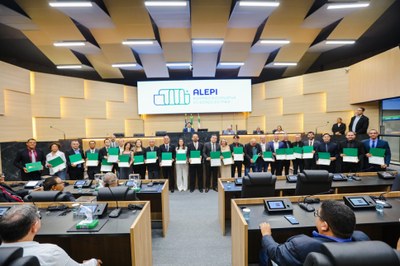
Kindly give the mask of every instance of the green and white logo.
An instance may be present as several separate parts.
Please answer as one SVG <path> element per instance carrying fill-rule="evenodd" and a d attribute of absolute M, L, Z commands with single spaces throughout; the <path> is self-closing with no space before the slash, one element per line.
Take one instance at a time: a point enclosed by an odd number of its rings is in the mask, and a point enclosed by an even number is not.
<path fill-rule="evenodd" d="M 185 105 L 189 105 L 190 103 L 190 94 L 186 91 L 184 89 L 178 88 L 174 88 L 176 89 L 160 89 L 157 94 L 153 94 L 153 101 L 154 105 L 159 106 L 168 106 Z"/>

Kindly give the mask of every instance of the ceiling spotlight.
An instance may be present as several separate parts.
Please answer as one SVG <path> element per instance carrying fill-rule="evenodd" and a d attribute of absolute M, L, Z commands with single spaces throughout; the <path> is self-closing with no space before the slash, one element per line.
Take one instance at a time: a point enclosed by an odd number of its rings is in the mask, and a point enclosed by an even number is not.
<path fill-rule="evenodd" d="M 145 1 L 145 6 L 149 6 L 166 7 L 172 7 L 187 6 L 187 1 Z"/>
<path fill-rule="evenodd" d="M 81 69 L 82 67 L 82 65 L 57 65 L 57 69 Z"/>
<path fill-rule="evenodd" d="M 155 42 L 152 40 L 127 40 L 122 42 L 123 45 L 151 45 Z"/>
<path fill-rule="evenodd" d="M 52 7 L 91 7 L 93 6 L 92 2 L 84 1 L 73 1 L 75 2 L 67 1 L 59 1 L 57 2 L 49 2 L 49 5 Z"/>
<path fill-rule="evenodd" d="M 202 40 L 198 39 L 200 40 L 192 40 L 192 43 L 195 44 L 222 44 L 225 42 L 222 40 Z"/>
<path fill-rule="evenodd" d="M 264 40 L 260 40 L 260 43 L 263 44 L 289 44 L 290 42 L 289 40 L 285 40 L 271 39 L 266 40 L 268 39 Z"/>
<path fill-rule="evenodd" d="M 117 68 L 126 68 L 131 67 L 135 67 L 138 65 L 135 63 L 118 63 L 116 64 L 112 64 L 112 67 Z"/>
<path fill-rule="evenodd" d="M 297 63 L 293 62 L 274 62 L 273 65 L 276 66 L 297 66 Z"/>
<path fill-rule="evenodd" d="M 279 2 L 265 1 L 239 1 L 239 6 L 254 7 L 277 7 L 281 4 Z"/>
<path fill-rule="evenodd" d="M 327 9 L 343 9 L 358 8 L 362 8 L 367 7 L 371 4 L 368 2 L 357 2 L 353 3 L 336 3 L 328 4 Z"/>
<path fill-rule="evenodd" d="M 330 45 L 341 45 L 339 44 L 347 45 L 354 44 L 355 42 L 355 40 L 329 40 L 325 41 L 325 44 Z"/>
<path fill-rule="evenodd" d="M 87 44 L 83 41 L 62 41 L 60 42 L 54 42 L 53 45 L 57 47 L 63 47 L 80 46 L 84 46 Z"/>

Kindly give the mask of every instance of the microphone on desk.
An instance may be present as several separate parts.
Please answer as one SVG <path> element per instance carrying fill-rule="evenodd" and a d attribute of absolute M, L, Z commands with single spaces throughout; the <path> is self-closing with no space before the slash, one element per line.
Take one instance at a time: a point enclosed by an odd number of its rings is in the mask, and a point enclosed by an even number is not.
<path fill-rule="evenodd" d="M 108 184 L 106 184 L 106 186 L 109 190 L 111 194 L 113 199 L 115 200 L 116 204 L 116 209 L 114 209 L 114 210 L 110 212 L 109 217 L 112 218 L 116 218 L 120 216 L 122 209 L 120 209 L 118 205 L 118 201 L 113 192 L 112 191 L 112 190 Z"/>
<path fill-rule="evenodd" d="M 50 128 L 58 131 L 63 133 L 64 140 L 66 140 L 66 135 L 65 131 L 64 131 L 61 129 L 54 127 L 51 125 L 50 124 Z"/>
<path fill-rule="evenodd" d="M 316 195 L 331 194 L 333 190 L 331 188 L 330 190 L 323 192 L 310 195 L 305 196 L 302 202 L 298 202 L 299 207 L 308 212 L 312 212 L 315 211 L 315 207 L 308 205 L 314 203 L 319 203 L 320 201 L 320 199 L 318 198 L 309 198 Z M 300 201 L 300 199 L 298 200 Z"/>
<path fill-rule="evenodd" d="M 28 200 L 36 207 L 37 211 L 37 213 L 40 219 L 42 218 L 40 212 L 39 208 L 37 206 L 34 201 L 32 196 L 31 195 L 27 195 L 26 198 Z"/>

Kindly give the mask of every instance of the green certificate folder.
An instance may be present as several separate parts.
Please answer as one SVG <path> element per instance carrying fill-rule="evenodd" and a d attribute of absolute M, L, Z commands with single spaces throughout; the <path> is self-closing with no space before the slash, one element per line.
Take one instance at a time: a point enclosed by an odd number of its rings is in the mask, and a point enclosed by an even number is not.
<path fill-rule="evenodd" d="M 60 165 L 65 163 L 61 157 L 57 156 L 57 157 L 47 162 L 50 164 L 51 164 L 52 167 L 56 167 Z"/>
<path fill-rule="evenodd" d="M 384 157 L 385 155 L 385 149 L 379 148 L 371 148 L 369 152 L 372 156 L 379 157 Z"/>
<path fill-rule="evenodd" d="M 234 154 L 243 154 L 243 147 L 234 147 Z"/>
<path fill-rule="evenodd" d="M 116 163 L 118 161 L 119 149 L 120 148 L 109 148 L 108 151 L 108 155 L 107 160 L 109 163 L 113 162 L 111 163 Z"/>
<path fill-rule="evenodd" d="M 128 154 L 121 154 L 123 155 L 119 155 L 118 164 L 119 167 L 130 167 L 130 160 L 131 156 Z"/>
<path fill-rule="evenodd" d="M 103 159 L 101 163 L 101 167 L 100 171 L 103 172 L 111 172 L 113 167 L 113 164 L 109 162 L 105 159 Z"/>
<path fill-rule="evenodd" d="M 220 156 L 221 158 L 221 153 L 220 151 L 216 151 L 214 152 L 210 152 L 211 161 L 210 162 L 211 167 L 221 166 L 221 161 Z"/>
<path fill-rule="evenodd" d="M 119 155 L 119 148 L 109 148 L 108 151 L 108 155 Z"/>
<path fill-rule="evenodd" d="M 285 159 L 288 160 L 292 160 L 296 159 L 294 155 L 294 149 L 292 148 L 287 148 L 285 149 L 286 157 Z"/>
<path fill-rule="evenodd" d="M 80 164 L 84 162 L 80 153 L 76 154 L 74 154 L 69 156 L 69 157 L 71 164 Z"/>
<path fill-rule="evenodd" d="M 314 152 L 314 147 L 312 146 L 304 146 L 302 147 L 303 149 L 303 159 L 311 159 L 314 157 L 313 150 Z"/>
<path fill-rule="evenodd" d="M 178 153 L 177 151 L 176 156 L 176 164 L 186 164 L 186 162 L 187 158 L 186 153 Z"/>
<path fill-rule="evenodd" d="M 276 149 L 275 154 L 276 152 L 276 160 L 285 160 L 286 158 L 286 149 L 284 148 L 280 148 L 282 149 Z"/>
<path fill-rule="evenodd" d="M 296 159 L 302 159 L 303 148 L 301 147 L 294 147 L 293 149 L 294 153 L 295 154 L 293 154 Z"/>
<path fill-rule="evenodd" d="M 161 157 L 162 161 L 161 159 L 161 166 L 172 166 L 172 152 L 162 152 Z"/>
<path fill-rule="evenodd" d="M 200 151 L 195 150 L 191 150 L 193 151 L 190 151 L 190 164 L 201 164 L 201 156 Z"/>
<path fill-rule="evenodd" d="M 40 161 L 38 162 L 29 163 L 25 164 L 25 168 L 26 168 L 28 173 L 36 171 L 39 171 L 43 170 L 43 166 Z"/>
<path fill-rule="evenodd" d="M 89 166 L 94 166 L 94 167 L 98 165 L 98 153 L 87 153 L 87 161 L 86 165 Z"/>
<path fill-rule="evenodd" d="M 318 158 L 317 165 L 325 165 L 329 166 L 331 162 L 330 157 L 330 153 L 328 152 L 318 152 Z"/>
<path fill-rule="evenodd" d="M 137 165 L 144 164 L 144 155 L 135 155 L 134 158 L 134 165 Z"/>
<path fill-rule="evenodd" d="M 148 164 L 156 163 L 157 159 L 157 152 L 153 151 L 148 151 L 146 154 L 146 158 L 145 163 Z"/>
<path fill-rule="evenodd" d="M 224 159 L 232 158 L 232 153 L 229 151 L 225 151 L 227 152 L 222 152 L 222 155 Z"/>
<path fill-rule="evenodd" d="M 244 161 L 243 147 L 234 147 L 234 151 L 233 158 L 234 156 L 234 161 Z"/>
<path fill-rule="evenodd" d="M 256 162 L 259 156 L 258 154 L 254 155 L 253 155 L 252 159 L 254 163 Z"/>
<path fill-rule="evenodd" d="M 345 156 L 343 156 L 343 162 L 358 163 L 358 148 L 343 148 L 343 152 Z"/>
<path fill-rule="evenodd" d="M 263 160 L 266 161 L 273 162 L 274 160 L 272 151 L 266 151 L 264 152 L 263 153 Z"/>

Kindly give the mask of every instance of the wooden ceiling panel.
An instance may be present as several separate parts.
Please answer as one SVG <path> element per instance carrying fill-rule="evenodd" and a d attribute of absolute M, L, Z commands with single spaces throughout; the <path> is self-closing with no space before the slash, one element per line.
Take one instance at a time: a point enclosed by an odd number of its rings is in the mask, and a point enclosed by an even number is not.
<path fill-rule="evenodd" d="M 52 45 L 47 45 L 43 46 L 41 45 L 37 45 L 37 46 L 42 52 L 42 53 L 46 55 L 46 57 L 56 65 L 69 64 L 81 64 L 81 63 L 77 57 L 68 49 L 59 49 L 59 47 L 55 47 Z"/>
<path fill-rule="evenodd" d="M 191 43 L 185 42 L 187 43 L 165 43 L 163 44 L 163 48 L 165 60 L 167 62 L 191 62 L 192 60 L 192 48 Z"/>
<path fill-rule="evenodd" d="M 251 44 L 253 42 L 257 29 L 255 28 L 228 28 L 226 32 L 225 39 L 224 37 L 225 42 L 247 42 Z"/>
<path fill-rule="evenodd" d="M 122 43 L 122 42 L 124 39 L 119 32 L 115 29 L 91 29 L 91 32 L 94 37 L 99 44 L 111 44 Z"/>
<path fill-rule="evenodd" d="M 111 66 L 111 62 L 109 62 L 105 56 L 101 54 L 96 54 L 98 55 L 87 55 L 87 57 L 90 62 L 101 77 L 105 79 L 116 78 L 123 78 L 122 74 L 118 68 L 114 68 Z"/>
<path fill-rule="evenodd" d="M 225 42 L 222 48 L 220 62 L 244 62 L 247 58 L 249 54 L 249 48 L 250 50 L 251 43 L 239 43 Z"/>
<path fill-rule="evenodd" d="M 168 43 L 169 42 L 173 43 L 178 42 L 186 42 L 190 43 L 191 41 L 191 32 L 190 28 L 162 28 L 164 29 L 159 29 L 160 37 L 162 44 Z"/>
<path fill-rule="evenodd" d="M 116 63 L 132 63 L 136 62 L 136 60 L 130 47 L 120 44 L 122 43 L 117 43 L 115 44 L 100 44 L 101 49 L 105 58 L 106 58 L 108 62 L 111 62 L 111 64 Z"/>

